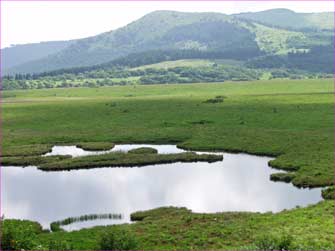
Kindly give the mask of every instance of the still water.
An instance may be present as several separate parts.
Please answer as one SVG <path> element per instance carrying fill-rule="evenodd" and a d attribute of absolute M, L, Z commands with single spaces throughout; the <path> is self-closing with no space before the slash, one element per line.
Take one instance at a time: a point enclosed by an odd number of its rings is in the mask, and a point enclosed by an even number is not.
<path fill-rule="evenodd" d="M 45 228 L 49 228 L 49 224 L 54 221 L 87 214 L 114 213 L 123 215 L 122 219 L 108 219 L 75 223 L 64 227 L 67 231 L 95 225 L 117 224 L 130 222 L 130 213 L 140 210 L 145 210 L 163 206 L 187 207 L 193 211 L 207 213 L 227 211 L 277 212 L 282 210 L 315 203 L 321 200 L 321 189 L 298 189 L 291 184 L 271 182 L 269 178 L 270 174 L 278 171 L 269 167 L 267 163 L 272 158 L 240 154 L 223 153 L 224 157 L 223 161 L 212 163 L 199 162 L 195 163 L 180 163 L 153 165 L 137 168 L 104 168 L 56 172 L 43 172 L 34 167 L 2 167 L 1 193 L 2 197 L 1 210 L 6 218 L 15 218 L 35 220 L 41 223 Z M 174 145 L 118 145 L 111 151 L 127 151 L 131 149 L 146 146 L 155 147 L 160 153 L 183 152 Z M 55 147 L 48 155 L 59 154 L 69 154 L 75 156 L 87 155 L 88 153 L 79 147 Z M 99 155 L 104 152 L 94 152 Z"/>
<path fill-rule="evenodd" d="M 124 144 L 120 145 L 115 145 L 111 150 L 103 151 L 87 151 L 80 148 L 76 146 L 53 146 L 51 152 L 45 154 L 44 156 L 65 155 L 70 155 L 74 157 L 92 155 L 97 155 L 102 154 L 119 151 L 123 152 L 127 152 L 130 150 L 142 147 L 149 147 L 154 148 L 157 150 L 158 154 L 168 154 L 181 153 L 186 151 L 184 150 L 179 148 L 178 149 L 176 145 L 162 145 L 142 144 Z"/>

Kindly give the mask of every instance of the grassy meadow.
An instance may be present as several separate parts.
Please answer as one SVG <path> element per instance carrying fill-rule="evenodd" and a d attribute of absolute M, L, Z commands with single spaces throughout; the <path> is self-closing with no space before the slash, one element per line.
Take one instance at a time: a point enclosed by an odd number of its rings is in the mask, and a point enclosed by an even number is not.
<path fill-rule="evenodd" d="M 274 167 L 289 171 L 289 179 L 295 186 L 310 187 L 334 186 L 334 84 L 332 79 L 294 80 L 278 80 L 265 81 L 212 83 L 176 85 L 122 86 L 91 88 L 45 89 L 3 92 L 2 111 L 3 122 L 2 127 L 2 155 L 20 158 L 27 158 L 49 151 L 53 144 L 85 145 L 92 149 L 103 148 L 118 143 L 175 143 L 182 148 L 198 150 L 222 150 L 234 152 L 243 152 L 277 157 L 270 164 Z M 199 214 L 192 213 L 185 209 L 169 208 L 153 210 L 143 214 L 149 215 L 136 224 L 106 227 L 98 227 L 71 232 L 44 233 L 34 230 L 33 241 L 45 248 L 52 242 L 65 242 L 72 249 L 98 249 L 99 233 L 108 228 L 123 228 L 132 232 L 138 240 L 138 249 L 154 250 L 181 249 L 261 249 L 263 243 L 281 237 L 286 241 L 286 235 L 290 234 L 290 246 L 300 250 L 309 249 L 334 249 L 334 203 L 330 199 L 305 208 L 299 208 L 278 213 L 233 213 Z M 15 226 L 20 225 L 24 230 L 26 223 L 29 229 L 34 223 L 13 221 L 6 224 Z M 68 162 L 66 158 L 59 161 Z"/>
<path fill-rule="evenodd" d="M 4 91 L 3 108 L 3 150 L 3 156 L 27 155 L 31 152 L 45 152 L 54 144 L 76 144 L 80 142 L 144 143 L 175 143 L 184 148 L 199 150 L 223 150 L 237 152 L 245 152 L 263 155 L 278 156 L 271 164 L 272 166 L 294 172 L 293 183 L 299 186 L 328 186 L 333 184 L 334 115 L 333 102 L 333 80 L 272 80 L 268 81 L 204 84 L 143 86 L 122 86 L 95 88 L 50 89 L 23 91 Z M 222 102 L 215 103 L 205 102 L 222 95 Z"/>

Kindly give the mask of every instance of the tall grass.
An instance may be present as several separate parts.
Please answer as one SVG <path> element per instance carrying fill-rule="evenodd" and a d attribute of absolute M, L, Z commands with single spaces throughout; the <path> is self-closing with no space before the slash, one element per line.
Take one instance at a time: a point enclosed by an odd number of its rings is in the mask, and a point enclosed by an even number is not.
<path fill-rule="evenodd" d="M 115 219 L 119 220 L 123 218 L 122 214 L 117 214 L 107 213 L 105 214 L 92 214 L 84 215 L 76 217 L 71 217 L 58 221 L 52 222 L 50 225 L 50 229 L 54 232 L 61 231 L 65 231 L 60 227 L 63 226 L 64 226 L 72 224 L 77 222 L 81 222 L 97 220 L 106 219 Z"/>

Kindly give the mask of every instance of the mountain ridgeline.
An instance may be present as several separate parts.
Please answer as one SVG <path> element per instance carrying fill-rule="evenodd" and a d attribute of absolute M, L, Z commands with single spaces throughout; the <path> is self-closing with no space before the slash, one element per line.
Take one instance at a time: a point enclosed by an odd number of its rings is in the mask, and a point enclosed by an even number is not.
<path fill-rule="evenodd" d="M 61 51 L 71 45 L 75 40 L 71 41 L 56 41 L 36 43 L 19 45 L 14 45 L 10 47 L 2 49 L 1 51 L 2 69 L 6 70 L 12 67 L 26 63 L 32 61 L 49 56 Z"/>
<path fill-rule="evenodd" d="M 293 11 L 286 9 L 273 9 L 269 10 L 252 13 L 252 12 L 236 14 L 234 16 L 241 19 L 250 20 L 261 23 L 268 26 L 277 27 L 286 29 L 297 30 L 332 30 L 334 26 L 334 12 L 312 13 L 297 13 Z"/>
<path fill-rule="evenodd" d="M 252 47 L 256 50 L 258 49 L 255 40 L 255 35 L 247 29 L 231 21 L 234 20 L 223 14 L 209 13 L 183 13 L 168 11 L 156 11 L 122 28 L 96 36 L 79 40 L 65 49 L 53 55 L 19 65 L 11 69 L 9 72 L 15 72 L 28 73 L 46 71 L 64 68 L 83 66 L 89 66 L 106 62 L 133 53 L 143 52 L 148 50 L 167 49 L 193 49 L 210 51 L 222 49 L 227 50 L 235 50 L 244 46 Z"/>
<path fill-rule="evenodd" d="M 330 73 L 333 68 L 332 52 L 333 48 L 333 22 L 334 18 L 332 13 L 297 13 L 284 9 L 275 9 L 267 11 L 229 15 L 218 13 L 187 13 L 171 11 L 156 11 L 148 14 L 124 27 L 92 37 L 65 42 L 57 42 L 28 45 L 20 45 L 8 48 L 2 50 L 3 66 L 3 73 L 11 75 L 18 74 L 37 74 L 41 76 L 55 75 L 66 73 L 76 74 L 89 71 L 119 67 L 135 67 L 169 60 L 192 59 L 208 59 L 235 60 L 242 62 L 243 66 L 251 69 L 266 68 L 291 68 L 311 72 L 323 72 Z M 38 51 L 40 47 L 40 53 L 26 53 L 33 48 Z"/>

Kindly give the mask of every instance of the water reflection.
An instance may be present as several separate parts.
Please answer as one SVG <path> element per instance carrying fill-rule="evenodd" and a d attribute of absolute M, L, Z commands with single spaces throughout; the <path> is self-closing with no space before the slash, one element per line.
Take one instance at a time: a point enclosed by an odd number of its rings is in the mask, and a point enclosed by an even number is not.
<path fill-rule="evenodd" d="M 63 155 L 70 155 L 74 157 L 84 156 L 91 155 L 96 155 L 108 153 L 118 151 L 127 152 L 130 150 L 142 147 L 149 147 L 157 149 L 159 155 L 160 154 L 169 154 L 185 152 L 185 150 L 179 148 L 178 149 L 176 145 L 162 145 L 142 144 L 124 144 L 120 145 L 115 145 L 112 150 L 100 151 L 91 151 L 83 150 L 83 149 L 76 146 L 53 146 L 51 150 L 51 152 L 44 154 L 44 156 Z"/>
<path fill-rule="evenodd" d="M 159 165 L 154 165 L 138 168 L 106 168 L 58 172 L 45 172 L 38 170 L 34 167 L 2 167 L 2 211 L 7 218 L 21 218 L 39 221 L 44 227 L 48 227 L 51 222 L 73 216 L 95 213 L 118 212 L 125 216 L 122 220 L 104 220 L 71 224 L 65 229 L 73 229 L 95 225 L 124 223 L 130 221 L 129 214 L 134 211 L 150 209 L 163 206 L 184 206 L 196 212 L 244 211 L 263 212 L 270 211 L 277 212 L 282 210 L 315 203 L 321 200 L 321 189 L 299 189 L 290 184 L 276 183 L 269 180 L 270 174 L 277 171 L 268 167 L 267 163 L 271 158 L 254 156 L 243 154 L 231 154 L 225 153 L 223 161 L 212 163 L 179 163 Z"/>
<path fill-rule="evenodd" d="M 53 222 L 50 225 L 51 230 L 54 231 L 59 231 L 66 228 L 70 228 L 69 225 L 73 225 L 75 223 L 82 223 L 92 221 L 102 220 L 106 220 L 107 219 L 109 223 L 109 225 L 111 221 L 116 222 L 121 221 L 123 217 L 122 214 L 108 213 L 104 213 L 106 214 L 91 214 L 73 217 L 71 217 L 61 220 Z"/>
<path fill-rule="evenodd" d="M 111 150 L 103 151 L 87 151 L 80 148 L 76 146 L 53 146 L 51 150 L 51 152 L 44 154 L 44 156 L 63 155 L 70 155 L 74 157 L 84 156 L 91 155 L 96 155 L 108 153 L 112 151 L 112 148 Z"/>

